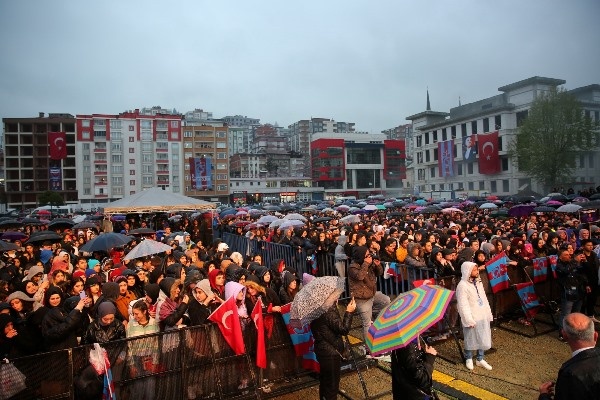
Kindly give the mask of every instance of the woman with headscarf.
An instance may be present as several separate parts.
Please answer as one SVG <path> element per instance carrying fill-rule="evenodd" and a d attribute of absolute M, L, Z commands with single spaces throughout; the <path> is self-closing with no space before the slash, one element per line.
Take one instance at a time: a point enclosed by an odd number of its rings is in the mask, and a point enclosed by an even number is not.
<path fill-rule="evenodd" d="M 63 305 L 62 296 L 54 287 L 49 289 L 50 295 L 48 299 L 48 310 L 42 322 L 42 333 L 46 350 L 50 351 L 66 349 L 78 346 L 77 336 L 81 336 L 82 329 L 84 322 L 87 318 L 87 314 L 84 314 L 84 307 L 92 301 L 88 298 L 82 298 L 79 296 L 73 296 L 66 299 Z"/>
<path fill-rule="evenodd" d="M 279 293 L 279 298 L 282 304 L 287 304 L 292 302 L 295 296 L 299 289 L 298 286 L 298 279 L 295 275 L 288 271 L 283 271 L 282 276 L 282 284 Z"/>
<path fill-rule="evenodd" d="M 225 300 L 225 275 L 220 269 L 214 269 L 209 272 L 209 280 L 212 290 L 221 300 Z"/>
<path fill-rule="evenodd" d="M 182 295 L 182 282 L 178 279 L 170 277 L 162 279 L 159 285 L 160 291 L 156 309 L 156 313 L 161 331 L 173 329 L 187 325 L 187 317 L 185 317 L 189 301 L 189 297 L 186 293 Z"/>
<path fill-rule="evenodd" d="M 82 344 L 88 344 L 97 343 L 101 344 L 107 342 L 124 338 L 126 334 L 124 324 L 119 320 L 116 317 L 118 313 L 116 306 L 110 301 L 106 301 L 101 303 L 100 303 L 97 309 L 97 317 L 90 324 L 82 340 Z"/>

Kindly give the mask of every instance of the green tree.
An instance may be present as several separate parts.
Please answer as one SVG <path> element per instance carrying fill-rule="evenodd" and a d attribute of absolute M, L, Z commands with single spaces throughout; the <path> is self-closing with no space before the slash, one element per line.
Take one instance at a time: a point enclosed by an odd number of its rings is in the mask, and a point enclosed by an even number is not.
<path fill-rule="evenodd" d="M 65 204 L 63 199 L 61 195 L 58 193 L 54 191 L 46 191 L 42 193 L 39 196 L 38 200 L 40 205 L 60 206 Z"/>
<path fill-rule="evenodd" d="M 562 185 L 566 182 L 571 182 L 576 166 L 575 162 L 578 155 L 582 152 L 591 150 L 598 145 L 596 134 L 597 125 L 592 124 L 590 118 L 584 116 L 580 103 L 575 97 L 564 90 L 560 89 L 550 91 L 534 100 L 526 118 L 523 123 L 518 129 L 516 139 L 509 144 L 509 154 L 520 170 L 542 184 L 546 190 Z"/>

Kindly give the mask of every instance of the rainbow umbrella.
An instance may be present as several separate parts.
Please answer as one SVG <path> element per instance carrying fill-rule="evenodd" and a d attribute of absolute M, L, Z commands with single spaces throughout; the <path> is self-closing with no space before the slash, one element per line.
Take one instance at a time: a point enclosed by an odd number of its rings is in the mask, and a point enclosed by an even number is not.
<path fill-rule="evenodd" d="M 435 285 L 423 285 L 415 289 L 401 294 L 383 310 L 379 314 L 369 329 L 366 339 L 366 343 L 373 356 L 404 347 L 416 338 L 423 332 L 442 319 L 451 300 L 454 292 Z"/>

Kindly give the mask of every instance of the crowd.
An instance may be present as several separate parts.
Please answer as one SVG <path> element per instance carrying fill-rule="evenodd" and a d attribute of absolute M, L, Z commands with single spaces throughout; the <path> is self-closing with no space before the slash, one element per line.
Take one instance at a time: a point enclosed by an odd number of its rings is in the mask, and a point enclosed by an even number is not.
<path fill-rule="evenodd" d="M 90 253 L 79 249 L 104 230 L 128 233 L 134 227 L 148 227 L 145 221 L 110 222 L 107 218 L 97 229 L 75 230 L 68 228 L 58 230 L 61 240 L 36 243 L 14 241 L 20 247 L 2 254 L 0 273 L 0 355 L 11 358 L 92 343 L 103 343 L 124 338 L 208 323 L 208 315 L 231 296 L 235 297 L 242 328 L 251 322 L 250 313 L 260 297 L 265 315 L 279 312 L 282 305 L 292 302 L 302 285 L 302 275 L 280 258 L 265 266 L 260 255 L 231 252 L 227 243 L 213 239 L 208 233 L 213 225 L 216 232 L 229 232 L 262 242 L 278 243 L 307 253 L 306 270 L 320 277 L 329 258 L 334 260 L 336 274 L 348 278 L 350 292 L 355 301 L 347 312 L 359 314 L 365 333 L 374 317 L 391 299 L 375 289 L 389 262 L 424 270 L 429 277 L 453 277 L 457 287 L 458 302 L 453 323 L 460 317 L 464 329 L 477 327 L 483 334 L 472 335 L 465 331 L 465 339 L 488 335 L 491 315 L 485 294 L 488 290 L 485 263 L 504 250 L 510 262 L 508 268 L 523 276 L 530 276 L 533 258 L 556 255 L 562 317 L 560 326 L 570 313 L 580 311 L 595 320 L 597 298 L 599 293 L 598 260 L 600 229 L 591 223 L 582 223 L 572 215 L 560 213 L 533 214 L 521 217 L 496 216 L 487 211 L 467 207 L 461 211 L 423 215 L 409 210 L 359 213 L 351 222 L 344 222 L 341 212 L 305 213 L 306 222 L 295 228 L 269 228 L 256 223 L 251 214 L 213 221 L 205 218 L 164 220 L 164 228 L 146 237 L 167 243 L 172 249 L 160 254 L 129 260 L 125 257 L 142 239 L 135 235 L 127 245 Z M 488 341 L 474 340 L 466 347 L 467 355 L 477 356 L 476 365 L 491 369 L 483 358 L 483 351 L 492 345 Z M 153 354 L 130 358 L 130 365 L 135 371 L 147 368 L 144 360 Z M 488 307 L 474 319 L 469 307 Z M 347 332 L 346 320 L 337 322 L 339 332 Z M 393 360 L 413 356 L 392 353 Z M 473 362 L 469 357 L 467 367 L 473 370 Z"/>

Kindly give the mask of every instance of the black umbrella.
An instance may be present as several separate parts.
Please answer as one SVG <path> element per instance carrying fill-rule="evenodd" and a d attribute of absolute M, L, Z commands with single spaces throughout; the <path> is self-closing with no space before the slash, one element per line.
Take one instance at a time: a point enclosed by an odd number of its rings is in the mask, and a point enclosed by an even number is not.
<path fill-rule="evenodd" d="M 16 250 L 20 248 L 18 245 L 4 241 L 5 240 L 0 240 L 0 251 L 2 252 L 12 250 Z"/>
<path fill-rule="evenodd" d="M 71 228 L 76 224 L 73 220 L 65 218 L 59 218 L 52 220 L 48 225 L 48 229 L 54 230 L 59 229 L 66 229 Z"/>
<path fill-rule="evenodd" d="M 63 237 L 55 232 L 51 231 L 39 231 L 31 234 L 30 238 L 25 242 L 28 243 L 37 243 L 46 241 L 55 242 L 62 241 Z"/>
<path fill-rule="evenodd" d="M 330 221 L 333 218 L 329 217 L 321 217 L 317 218 L 312 221 L 313 223 L 326 222 Z"/>
<path fill-rule="evenodd" d="M 131 230 L 128 233 L 128 235 L 152 235 L 156 233 L 155 231 L 149 228 L 139 228 Z"/>
<path fill-rule="evenodd" d="M 44 225 L 48 223 L 46 222 L 44 222 L 34 218 L 24 218 L 21 220 L 21 224 L 24 225 Z"/>
<path fill-rule="evenodd" d="M 133 237 L 125 235 L 118 233 L 110 232 L 112 233 L 105 233 L 101 234 L 88 242 L 81 247 L 80 251 L 86 252 L 103 251 L 107 252 L 114 248 L 118 247 L 122 247 L 134 239 Z"/>
<path fill-rule="evenodd" d="M 441 209 L 437 208 L 438 207 L 428 206 L 430 207 L 426 207 L 419 211 L 419 213 L 424 214 L 433 214 L 441 212 Z"/>
<path fill-rule="evenodd" d="M 600 209 L 600 200 L 595 200 L 585 203 L 581 203 L 583 204 L 581 210 L 587 210 Z"/>
<path fill-rule="evenodd" d="M 72 229 L 94 229 L 98 230 L 98 225 L 95 223 L 91 221 L 83 221 L 79 223 L 72 226 Z"/>
<path fill-rule="evenodd" d="M 0 222 L 0 227 L 3 228 L 19 227 L 24 225 L 23 223 L 15 219 L 10 219 L 8 220 L 7 220 Z"/>
<path fill-rule="evenodd" d="M 5 231 L 0 235 L 0 239 L 9 241 L 22 240 L 28 237 L 25 233 L 18 231 Z"/>

